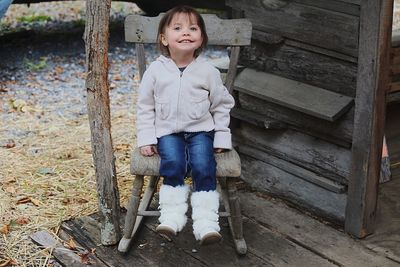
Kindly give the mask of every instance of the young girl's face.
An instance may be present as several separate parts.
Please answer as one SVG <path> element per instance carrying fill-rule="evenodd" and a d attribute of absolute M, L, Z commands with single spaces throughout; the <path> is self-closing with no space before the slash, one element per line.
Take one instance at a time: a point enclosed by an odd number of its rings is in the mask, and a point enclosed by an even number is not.
<path fill-rule="evenodd" d="M 197 23 L 196 19 L 193 15 L 182 13 L 178 13 L 173 16 L 170 24 L 165 27 L 164 31 L 161 35 L 161 41 L 163 45 L 168 47 L 171 57 L 180 56 L 182 55 L 193 56 L 196 49 L 197 49 L 201 46 L 203 41 L 202 34 L 201 30 Z"/>

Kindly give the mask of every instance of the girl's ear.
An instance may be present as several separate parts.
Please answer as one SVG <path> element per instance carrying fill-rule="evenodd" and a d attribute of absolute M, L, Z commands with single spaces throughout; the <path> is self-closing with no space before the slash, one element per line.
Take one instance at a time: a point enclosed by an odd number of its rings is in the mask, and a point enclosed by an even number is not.
<path fill-rule="evenodd" d="M 168 46 L 168 43 L 166 39 L 164 34 L 161 34 L 160 37 L 160 39 L 162 43 L 164 46 Z"/>

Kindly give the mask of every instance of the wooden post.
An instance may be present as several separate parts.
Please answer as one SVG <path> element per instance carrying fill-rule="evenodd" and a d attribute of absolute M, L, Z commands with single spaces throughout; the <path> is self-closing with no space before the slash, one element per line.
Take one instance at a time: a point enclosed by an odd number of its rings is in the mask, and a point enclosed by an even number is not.
<path fill-rule="evenodd" d="M 86 53 L 87 75 L 86 81 L 88 114 L 91 132 L 92 150 L 94 162 L 100 214 L 102 215 L 101 230 L 101 243 L 104 245 L 112 245 L 117 243 L 121 236 L 119 227 L 120 207 L 115 165 L 115 158 L 113 152 L 111 133 L 110 110 L 108 72 L 108 49 L 109 27 L 109 20 L 111 0 L 87 0 L 86 5 L 86 24 L 84 38 L 86 46 Z"/>
<path fill-rule="evenodd" d="M 393 0 L 362 0 L 361 5 L 358 67 L 356 101 L 352 149 L 352 165 L 349 180 L 345 224 L 345 231 L 350 234 L 361 238 L 373 232 L 376 213 L 378 187 L 385 120 L 385 92 L 389 82 L 389 50 L 391 43 L 391 30 L 393 6 Z"/>

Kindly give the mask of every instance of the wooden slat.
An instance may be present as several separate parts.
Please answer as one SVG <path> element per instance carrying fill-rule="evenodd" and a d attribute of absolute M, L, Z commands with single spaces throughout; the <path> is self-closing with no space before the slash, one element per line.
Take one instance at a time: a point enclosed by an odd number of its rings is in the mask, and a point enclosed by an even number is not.
<path fill-rule="evenodd" d="M 235 86 L 236 90 L 240 91 L 283 106 L 323 119 L 330 121 L 334 121 L 350 109 L 353 102 L 352 98 L 313 86 L 284 78 L 276 75 L 260 72 L 247 68 L 239 74 L 235 82 Z"/>
<path fill-rule="evenodd" d="M 279 130 L 272 131 L 262 129 L 246 123 L 242 121 L 241 127 L 233 131 L 235 139 L 239 142 L 248 144 L 274 156 L 300 166 L 320 175 L 346 185 L 350 171 L 351 157 L 351 150 L 340 147 L 336 145 L 296 131 L 289 129 L 281 131 Z"/>
<path fill-rule="evenodd" d="M 251 155 L 242 154 L 242 158 L 243 172 L 242 179 L 258 190 L 263 191 L 288 201 L 306 209 L 311 210 L 320 217 L 332 220 L 338 223 L 342 223 L 344 219 L 344 214 L 346 202 L 346 194 L 338 194 L 330 191 L 301 179 L 296 176 L 256 158 Z M 273 213 L 269 216 L 274 217 Z"/>
<path fill-rule="evenodd" d="M 393 6 L 393 0 L 364 0 L 361 5 L 360 31 L 359 44 L 359 61 L 357 90 L 352 151 L 352 161 L 348 192 L 348 198 L 346 210 L 345 231 L 357 237 L 364 237 L 373 232 L 376 213 L 378 185 L 385 120 L 385 92 L 389 82 L 388 75 L 390 40 Z"/>
<path fill-rule="evenodd" d="M 248 19 L 239 19 L 223 20 L 212 14 L 204 14 L 203 17 L 205 21 L 208 38 L 208 44 L 213 45 L 241 46 L 250 45 L 252 26 Z M 137 15 L 128 15 L 125 21 L 125 39 L 127 42 L 142 43 L 157 43 L 157 31 L 159 22 L 163 14 L 161 14 L 157 17 L 148 17 Z"/>
<path fill-rule="evenodd" d="M 319 87 L 341 94 L 353 97 L 355 96 L 356 87 L 357 65 L 353 62 L 341 59 L 314 50 L 306 50 L 297 46 L 288 45 L 286 41 L 276 45 L 268 45 L 262 41 L 253 40 L 251 46 L 242 48 L 240 60 L 240 64 L 259 70 Z"/>
<path fill-rule="evenodd" d="M 354 115 L 354 107 L 342 117 L 335 122 L 331 122 L 313 117 L 296 111 L 243 93 L 239 93 L 239 103 L 240 107 L 252 113 L 251 117 L 256 120 L 260 117 L 263 121 L 267 118 L 286 124 L 288 128 L 291 128 L 339 145 L 349 148 L 351 147 Z M 243 120 L 252 123 L 253 120 L 245 119 Z M 254 124 L 262 128 L 263 126 L 256 123 Z"/>
<path fill-rule="evenodd" d="M 254 1 L 250 4 L 245 0 L 227 0 L 227 5 L 237 9 L 243 9 L 246 17 L 250 19 L 254 28 L 306 43 L 322 47 L 353 56 L 357 56 L 358 47 L 359 17 L 333 11 L 292 1 Z M 327 1 L 317 1 L 322 3 Z"/>
<path fill-rule="evenodd" d="M 302 4 L 313 6 L 333 11 L 347 14 L 357 16 L 359 16 L 360 12 L 360 10 L 359 1 L 345 1 L 337 0 L 339 1 L 331 0 L 327 1 L 315 0 L 295 0 L 293 1 Z"/>
<path fill-rule="evenodd" d="M 258 159 L 298 177 L 299 178 L 319 186 L 333 192 L 338 193 L 344 193 L 347 189 L 346 185 L 340 184 L 336 182 L 314 173 L 297 165 L 293 164 L 289 162 L 278 158 L 269 154 L 247 145 L 240 145 L 240 152 Z"/>

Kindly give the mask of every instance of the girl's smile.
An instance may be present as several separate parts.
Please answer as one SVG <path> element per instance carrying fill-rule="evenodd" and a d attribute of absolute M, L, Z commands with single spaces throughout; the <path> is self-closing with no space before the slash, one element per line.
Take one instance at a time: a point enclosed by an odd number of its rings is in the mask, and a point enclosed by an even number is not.
<path fill-rule="evenodd" d="M 170 54 L 171 58 L 178 63 L 183 59 L 187 59 L 190 63 L 193 59 L 195 51 L 202 45 L 203 40 L 202 33 L 200 28 L 197 24 L 195 17 L 187 14 L 181 13 L 177 13 L 173 18 L 170 24 L 166 27 L 164 32 L 161 36 L 161 41 L 164 46 L 168 47 Z"/>

